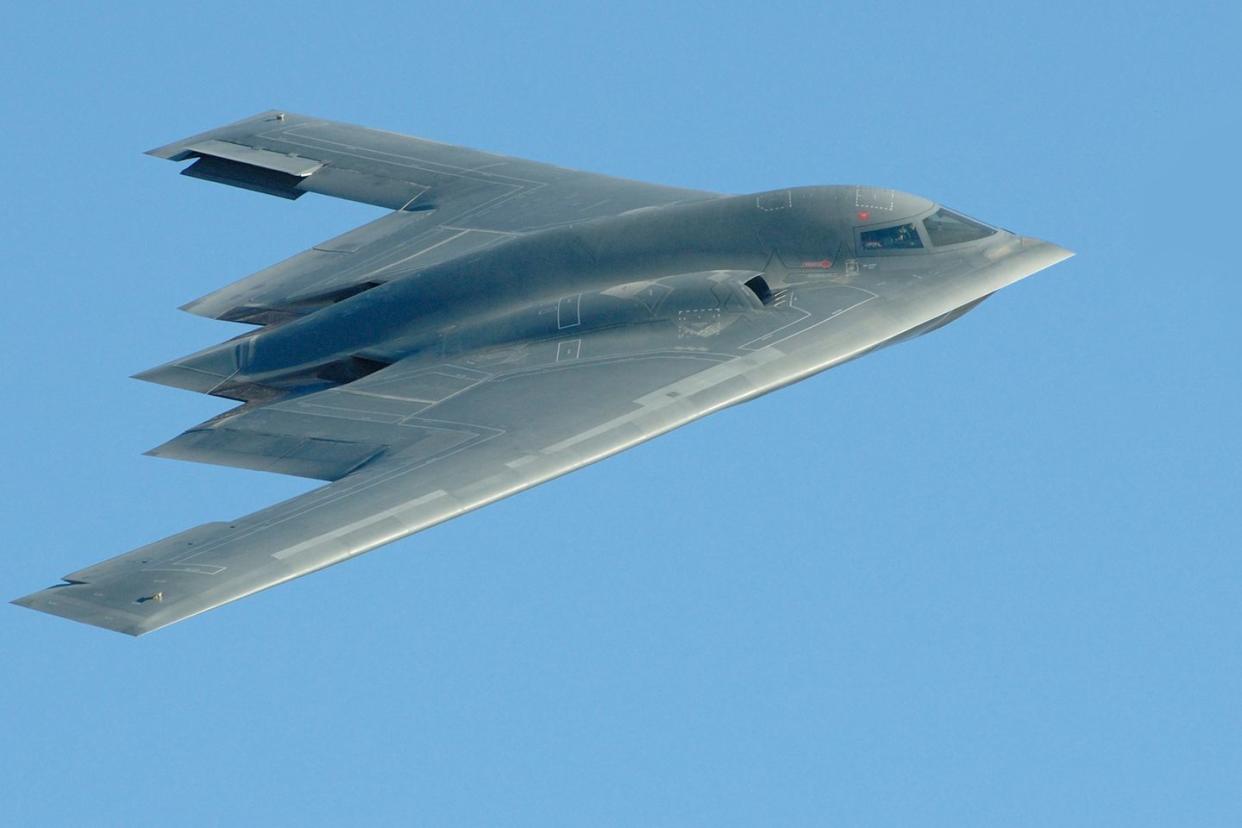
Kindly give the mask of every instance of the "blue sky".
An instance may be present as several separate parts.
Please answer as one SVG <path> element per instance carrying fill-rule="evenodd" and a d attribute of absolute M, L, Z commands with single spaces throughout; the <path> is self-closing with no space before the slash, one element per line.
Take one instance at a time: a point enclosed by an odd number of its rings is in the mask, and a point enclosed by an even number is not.
<path fill-rule="evenodd" d="M 6 10 L 0 53 L 0 174 L 5 186 L 5 430 L 3 597 L 22 595 L 82 566 L 199 523 L 236 516 L 309 488 L 308 481 L 140 457 L 142 451 L 225 408 L 225 402 L 127 380 L 129 374 L 234 334 L 238 327 L 176 312 L 177 305 L 378 215 L 376 209 L 314 196 L 293 203 L 184 178 L 140 151 L 273 106 L 626 177 L 738 193 L 798 184 L 862 182 L 901 188 L 1078 251 L 1078 257 L 1004 291 L 952 326 L 693 425 L 620 456 L 333 569 L 138 640 L 1 605 L 0 814 L 11 824 L 338 824 L 365 821 L 427 825 L 1238 825 L 1242 817 L 1242 562 L 1237 250 L 1239 11 L 1231 4 L 769 4 L 505 5 L 501 4 L 130 4 L 122 7 L 28 4 Z"/>

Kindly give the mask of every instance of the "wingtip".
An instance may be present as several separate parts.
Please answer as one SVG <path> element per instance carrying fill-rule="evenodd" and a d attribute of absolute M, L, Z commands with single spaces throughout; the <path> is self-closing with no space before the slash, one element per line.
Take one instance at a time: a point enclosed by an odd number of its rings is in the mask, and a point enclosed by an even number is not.
<path fill-rule="evenodd" d="M 60 592 L 61 589 L 78 585 L 67 581 L 27 595 L 9 600 L 11 604 L 90 626 L 138 637 L 151 630 L 143 627 L 143 620 L 122 612 L 102 610 L 88 602 Z"/>
<path fill-rule="evenodd" d="M 239 128 L 254 122 L 279 118 L 283 120 L 290 118 L 294 114 L 282 109 L 269 109 L 231 123 L 225 124 L 204 132 L 144 151 L 145 155 L 173 161 L 183 161 L 188 159 L 189 155 L 185 153 L 185 147 L 198 141 L 216 137 L 223 138 L 228 134 L 234 133 Z"/>

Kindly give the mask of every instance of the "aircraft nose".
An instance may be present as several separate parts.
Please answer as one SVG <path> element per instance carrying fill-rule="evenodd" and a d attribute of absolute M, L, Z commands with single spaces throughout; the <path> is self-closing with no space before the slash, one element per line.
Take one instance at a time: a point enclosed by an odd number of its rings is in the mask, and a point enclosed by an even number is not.
<path fill-rule="evenodd" d="M 1024 250 L 1028 250 L 1039 255 L 1041 259 L 1047 259 L 1047 266 L 1063 261 L 1075 255 L 1073 251 L 1050 242 L 1032 236 L 1019 236 L 1020 247 Z"/>

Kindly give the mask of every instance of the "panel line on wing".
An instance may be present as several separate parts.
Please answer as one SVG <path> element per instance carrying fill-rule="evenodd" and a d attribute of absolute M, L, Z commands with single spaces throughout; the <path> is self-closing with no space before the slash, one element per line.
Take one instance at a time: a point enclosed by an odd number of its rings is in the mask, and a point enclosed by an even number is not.
<path fill-rule="evenodd" d="M 783 356 L 778 350 L 759 351 L 718 364 L 676 382 L 666 385 L 638 398 L 633 401 L 638 409 L 619 416 L 542 449 L 543 454 L 555 454 L 626 425 L 639 421 L 665 408 L 685 404 L 684 397 L 741 375 Z"/>
<path fill-rule="evenodd" d="M 408 502 L 345 525 L 319 536 L 273 553 L 271 557 L 283 560 L 294 556 L 308 549 L 318 546 L 324 542 L 336 540 L 355 531 L 412 510 L 448 495 L 447 491 L 441 489 L 432 492 Z"/>
<path fill-rule="evenodd" d="M 382 162 L 440 175 L 449 175 L 472 180 L 481 183 L 501 183 L 512 182 L 518 185 L 545 186 L 545 181 L 498 173 L 485 173 L 483 177 L 476 175 L 479 168 L 471 168 L 434 161 L 418 156 L 397 153 L 350 144 L 307 134 L 305 129 L 316 125 L 311 123 L 273 132 L 264 133 L 260 137 L 310 149 L 325 149 L 362 160 Z M 493 155 L 500 165 L 511 161 L 507 158 Z M 300 140 L 289 140 L 292 135 Z M 427 139 L 415 139 L 421 142 Z M 451 145 L 440 145 L 447 148 Z"/>

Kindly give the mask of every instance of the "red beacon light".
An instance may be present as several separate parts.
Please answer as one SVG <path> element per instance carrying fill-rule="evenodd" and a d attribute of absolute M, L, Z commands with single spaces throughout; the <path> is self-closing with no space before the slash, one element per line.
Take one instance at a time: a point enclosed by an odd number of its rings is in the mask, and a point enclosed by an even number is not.
<path fill-rule="evenodd" d="M 866 221 L 870 219 L 870 213 L 866 210 L 857 212 L 857 218 L 861 221 Z"/>

